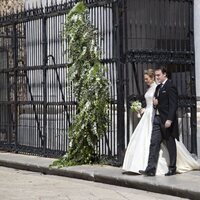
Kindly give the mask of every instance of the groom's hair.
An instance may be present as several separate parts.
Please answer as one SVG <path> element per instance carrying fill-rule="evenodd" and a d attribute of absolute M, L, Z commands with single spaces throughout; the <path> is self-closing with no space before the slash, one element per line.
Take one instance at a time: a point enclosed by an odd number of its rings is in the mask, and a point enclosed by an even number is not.
<path fill-rule="evenodd" d="M 164 66 L 162 65 L 157 67 L 156 66 L 155 71 L 157 70 L 161 70 L 162 73 L 167 75 L 165 76 L 168 76 L 167 68 Z"/>

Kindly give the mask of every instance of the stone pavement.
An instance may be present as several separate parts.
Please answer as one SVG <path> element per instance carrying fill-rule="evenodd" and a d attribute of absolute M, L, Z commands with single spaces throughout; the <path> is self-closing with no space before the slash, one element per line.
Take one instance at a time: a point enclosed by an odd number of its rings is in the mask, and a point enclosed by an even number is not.
<path fill-rule="evenodd" d="M 89 165 L 77 166 L 61 168 L 62 169 L 54 168 L 49 168 L 49 165 L 56 159 L 27 155 L 17 154 L 4 152 L 0 152 L 0 166 L 10 167 L 13 168 L 32 171 L 36 172 L 40 172 L 46 174 L 56 175 L 82 179 L 90 181 L 99 182 L 109 184 L 116 185 L 138 189 L 177 196 L 185 198 L 194 199 L 200 199 L 200 171 L 192 171 L 185 173 L 167 177 L 163 176 L 147 177 L 141 176 L 143 175 L 123 174 L 122 168 L 103 165 Z"/>

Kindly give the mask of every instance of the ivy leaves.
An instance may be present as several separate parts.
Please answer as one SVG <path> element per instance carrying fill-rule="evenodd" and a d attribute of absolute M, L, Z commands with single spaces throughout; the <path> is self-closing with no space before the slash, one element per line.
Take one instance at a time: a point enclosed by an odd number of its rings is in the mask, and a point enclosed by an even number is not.
<path fill-rule="evenodd" d="M 109 84 L 107 79 L 105 76 L 105 68 L 100 61 L 101 52 L 98 45 L 98 31 L 93 26 L 89 20 L 88 14 L 88 10 L 83 2 L 78 2 L 67 15 L 65 24 L 64 33 L 67 43 L 67 48 L 66 52 L 68 73 L 67 74 L 68 79 L 72 84 L 74 93 L 77 103 L 77 113 L 70 128 L 69 133 L 70 145 L 67 154 L 53 164 L 63 167 L 64 166 L 86 164 L 91 164 L 99 161 L 99 157 L 98 149 L 97 145 L 100 138 L 106 133 L 108 124 L 108 108 L 110 100 L 109 95 Z"/>

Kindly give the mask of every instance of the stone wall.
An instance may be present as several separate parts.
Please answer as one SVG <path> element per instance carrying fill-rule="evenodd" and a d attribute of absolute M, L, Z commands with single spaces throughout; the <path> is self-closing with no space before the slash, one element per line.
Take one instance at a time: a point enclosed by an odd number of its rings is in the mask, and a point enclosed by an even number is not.
<path fill-rule="evenodd" d="M 13 36 L 14 38 L 13 31 L 13 25 L 0 25 L 0 29 L 1 35 L 4 37 L 0 37 L 0 46 L 2 53 L 3 51 L 6 56 L 7 54 L 7 62 L 2 64 L 1 68 L 13 68 L 14 66 L 14 54 L 15 49 L 12 48 L 16 45 L 18 46 L 17 58 L 18 60 L 18 67 L 23 67 L 23 63 L 25 63 L 25 53 L 24 48 L 25 44 L 24 27 L 23 23 L 20 23 L 16 25 L 17 33 L 17 44 L 13 42 Z M 1 0 L 0 7 L 0 16 L 4 15 L 10 15 L 14 13 L 18 10 L 20 12 L 24 7 L 24 0 Z M 18 78 L 17 90 L 18 100 L 26 100 L 27 98 L 27 88 L 25 79 L 24 74 L 20 74 L 23 72 L 19 72 L 18 75 L 22 75 Z M 14 84 L 14 79 L 13 74 L 9 74 L 7 78 L 8 78 L 9 82 L 9 85 L 6 84 L 2 87 L 10 87 L 10 91 L 9 95 L 11 100 L 14 100 L 14 92 L 15 88 L 13 82 Z"/>
<path fill-rule="evenodd" d="M 17 9 L 23 8 L 24 2 L 24 0 L 1 0 L 0 7 L 0 15 L 2 15 L 2 14 L 7 12 L 7 14 L 12 14 L 10 13 L 16 12 Z"/>

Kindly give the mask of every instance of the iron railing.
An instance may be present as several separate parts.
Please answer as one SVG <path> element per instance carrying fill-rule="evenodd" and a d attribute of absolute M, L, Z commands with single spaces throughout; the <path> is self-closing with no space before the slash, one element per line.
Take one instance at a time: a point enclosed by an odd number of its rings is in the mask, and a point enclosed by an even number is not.
<path fill-rule="evenodd" d="M 130 104 L 133 99 L 140 98 L 146 89 L 143 80 L 143 70 L 161 64 L 165 64 L 171 73 L 171 77 L 179 89 L 179 117 L 181 136 L 188 149 L 193 153 L 197 153 L 196 134 L 196 105 L 194 51 L 193 24 L 193 0 L 186 0 L 92 0 L 87 0 L 86 3 L 89 9 L 89 16 L 91 21 L 98 30 L 101 36 L 99 44 L 103 53 L 101 57 L 102 63 L 108 67 L 107 77 L 111 83 L 110 90 L 111 99 L 109 113 L 110 119 L 106 136 L 99 141 L 100 154 L 117 157 L 119 162 L 122 163 L 124 151 L 131 135 L 138 121 L 130 111 Z M 38 5 L 34 8 L 25 5 L 26 9 L 12 14 L 5 14 L 0 17 L 0 143 L 1 149 L 47 156 L 56 156 L 64 154 L 68 149 L 68 129 L 73 121 L 73 117 L 76 113 L 76 102 L 72 90 L 73 86 L 67 80 L 66 60 L 65 53 L 67 46 L 66 42 L 62 35 L 63 27 L 67 13 L 77 1 L 70 1 L 66 0 L 59 3 L 54 2 Z"/>

